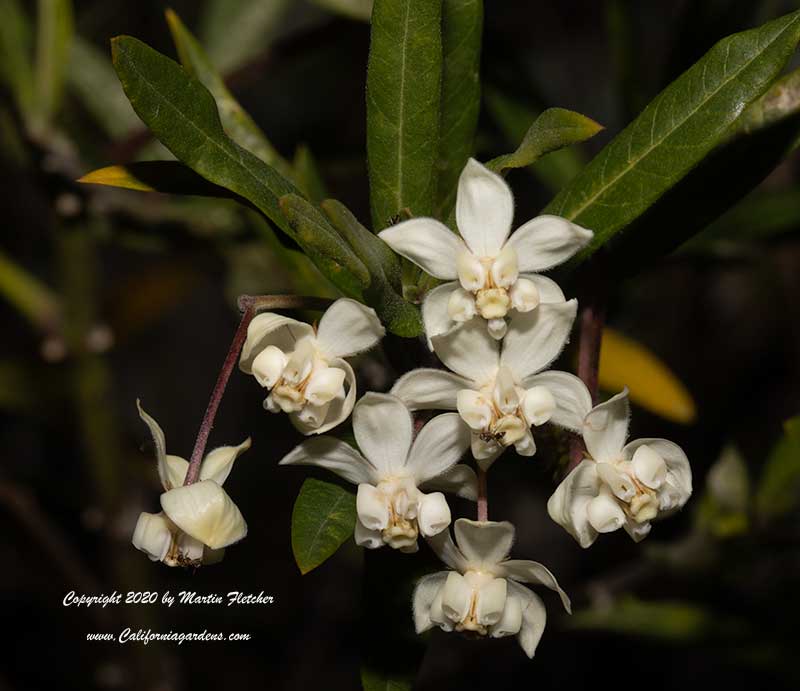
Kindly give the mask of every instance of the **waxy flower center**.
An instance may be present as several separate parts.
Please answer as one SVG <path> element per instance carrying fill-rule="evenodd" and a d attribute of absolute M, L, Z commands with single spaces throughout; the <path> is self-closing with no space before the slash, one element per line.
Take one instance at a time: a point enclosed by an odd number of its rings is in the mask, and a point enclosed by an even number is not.
<path fill-rule="evenodd" d="M 392 479 L 383 481 L 378 484 L 376 489 L 386 503 L 389 515 L 387 524 L 381 531 L 383 541 L 392 547 L 399 549 L 413 546 L 416 542 L 419 534 L 418 520 L 420 493 L 413 480 L 406 479 Z"/>

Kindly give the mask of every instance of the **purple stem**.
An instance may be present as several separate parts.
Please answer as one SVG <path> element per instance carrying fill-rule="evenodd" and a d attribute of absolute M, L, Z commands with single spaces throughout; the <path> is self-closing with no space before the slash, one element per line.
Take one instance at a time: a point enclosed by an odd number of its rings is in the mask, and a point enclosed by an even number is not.
<path fill-rule="evenodd" d="M 478 470 L 478 489 L 477 512 L 477 521 L 488 521 L 488 508 L 487 485 L 487 472 L 479 467 Z"/>

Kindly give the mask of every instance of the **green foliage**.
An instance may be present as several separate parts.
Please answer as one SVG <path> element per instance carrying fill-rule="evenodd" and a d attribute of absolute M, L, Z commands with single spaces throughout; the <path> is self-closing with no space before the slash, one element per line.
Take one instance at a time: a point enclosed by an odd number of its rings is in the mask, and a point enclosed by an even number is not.
<path fill-rule="evenodd" d="M 800 415 L 787 421 L 784 426 L 784 434 L 770 454 L 760 480 L 756 496 L 756 510 L 761 517 L 768 520 L 779 517 L 797 506 L 800 501 Z"/>
<path fill-rule="evenodd" d="M 31 58 L 32 40 L 30 23 L 18 0 L 0 0 L 0 58 L 0 78 L 8 87 L 15 99 L 18 109 L 24 114 L 29 114 L 33 106 L 34 92 L 33 66 Z"/>
<path fill-rule="evenodd" d="M 735 448 L 729 447 L 724 450 L 720 457 L 709 470 L 706 480 L 706 490 L 697 508 L 696 518 L 698 526 L 705 532 L 717 538 L 727 538 L 743 534 L 749 529 L 748 515 L 750 502 L 749 478 L 744 460 Z"/>
<path fill-rule="evenodd" d="M 374 5 L 367 79 L 367 147 L 372 217 L 375 231 L 385 228 L 397 214 L 408 208 L 414 216 L 429 216 L 433 214 L 436 191 L 436 163 L 439 153 L 438 143 L 442 62 L 441 0 L 377 0 Z"/>
<path fill-rule="evenodd" d="M 306 145 L 299 145 L 296 150 L 292 165 L 292 178 L 312 203 L 318 204 L 328 196 L 326 185 L 313 154 Z"/>
<path fill-rule="evenodd" d="M 795 12 L 754 29 L 731 36 L 719 42 L 700 60 L 657 96 L 638 117 L 596 156 L 590 163 L 548 206 L 545 211 L 563 216 L 593 230 L 595 238 L 579 257 L 585 259 L 640 216 L 679 181 L 724 139 L 730 127 L 742 113 L 742 108 L 756 100 L 767 88 L 794 51 L 800 36 L 800 12 Z"/>
<path fill-rule="evenodd" d="M 534 163 L 544 155 L 586 140 L 594 136 L 604 128 L 600 125 L 584 115 L 560 108 L 550 108 L 542 113 L 533 123 L 525 134 L 518 148 L 512 153 L 497 157 L 486 164 L 489 169 L 502 174 L 508 169 L 525 167 Z"/>
<path fill-rule="evenodd" d="M 336 200 L 329 199 L 322 203 L 322 207 L 331 222 L 339 232 L 348 242 L 369 271 L 371 279 L 369 285 L 364 291 L 366 302 L 374 308 L 382 321 L 390 332 L 403 337 L 414 337 L 420 335 L 423 330 L 419 309 L 403 299 L 402 294 L 400 261 L 386 244 L 365 228 L 345 206 Z"/>
<path fill-rule="evenodd" d="M 35 77 L 36 83 L 36 107 L 35 118 L 38 125 L 49 124 L 61 103 L 74 28 L 73 24 L 72 5 L 71 0 L 38 0 L 38 14 Z"/>
<path fill-rule="evenodd" d="M 356 520 L 356 498 L 352 493 L 335 484 L 309 478 L 302 485 L 292 512 L 291 541 L 295 560 L 302 574 L 306 574 L 320 565 L 336 552 L 341 545 L 353 534 Z"/>
<path fill-rule="evenodd" d="M 479 74 L 483 16 L 483 0 L 444 0 L 442 7 L 442 45 L 443 57 L 437 191 L 435 215 L 439 218 L 447 219 L 454 206 L 459 175 L 472 153 L 480 106 L 480 85 Z"/>
<path fill-rule="evenodd" d="M 414 674 L 407 677 L 390 677 L 376 670 L 364 667 L 361 671 L 361 679 L 363 691 L 411 691 L 414 680 Z"/>

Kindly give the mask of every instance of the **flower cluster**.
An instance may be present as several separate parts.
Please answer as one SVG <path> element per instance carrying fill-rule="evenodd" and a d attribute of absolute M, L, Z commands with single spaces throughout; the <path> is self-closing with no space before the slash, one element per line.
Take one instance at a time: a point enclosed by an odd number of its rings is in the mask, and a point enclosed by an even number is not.
<path fill-rule="evenodd" d="M 533 656 L 544 629 L 547 614 L 541 598 L 521 584 L 539 584 L 557 592 L 567 612 L 571 603 L 551 572 L 538 562 L 508 559 L 515 532 L 511 523 L 488 521 L 485 492 L 487 471 L 510 446 L 523 457 L 536 455 L 535 429 L 547 423 L 583 436 L 586 457 L 568 473 L 548 502 L 548 514 L 585 548 L 600 534 L 623 527 L 637 542 L 649 533 L 652 521 L 684 506 L 691 493 L 691 470 L 681 448 L 663 439 L 641 439 L 626 444 L 629 413 L 627 390 L 596 406 L 583 381 L 569 372 L 547 370 L 566 345 L 577 313 L 577 300 L 568 300 L 556 282 L 537 273 L 567 260 L 590 240 L 593 233 L 557 216 L 538 216 L 511 234 L 514 201 L 505 180 L 470 158 L 459 180 L 456 209 L 459 236 L 434 218 L 412 218 L 379 233 L 393 250 L 445 283 L 428 292 L 422 308 L 427 343 L 444 368 L 417 368 L 400 377 L 388 394 L 369 392 L 357 401 L 356 377 L 347 359 L 378 344 L 385 332 L 374 310 L 348 298 L 334 301 L 316 327 L 272 312 L 259 314 L 249 324 L 239 366 L 269 392 L 263 406 L 272 413 L 284 412 L 307 439 L 282 459 L 279 464 L 323 467 L 357 486 L 355 542 L 371 550 L 387 546 L 405 554 L 418 551 L 421 536 L 450 570 L 427 575 L 418 582 L 413 597 L 414 622 L 418 633 L 436 626 L 445 631 L 465 631 L 488 637 L 516 636 L 526 655 Z M 172 565 L 218 561 L 221 549 L 244 537 L 247 528 L 237 508 L 221 487 L 237 455 L 250 444 L 212 450 L 200 467 L 198 482 L 184 485 L 187 461 L 166 454 L 163 434 L 154 420 L 141 411 L 154 436 L 162 485 L 162 514 L 141 514 L 133 542 L 153 559 Z M 455 543 L 450 534 L 452 515 L 444 492 L 479 502 L 478 521 L 461 518 L 454 522 Z M 328 434 L 351 415 L 356 447 Z M 413 418 L 417 410 L 440 411 L 424 423 Z M 460 459 L 469 451 L 482 477 Z"/>

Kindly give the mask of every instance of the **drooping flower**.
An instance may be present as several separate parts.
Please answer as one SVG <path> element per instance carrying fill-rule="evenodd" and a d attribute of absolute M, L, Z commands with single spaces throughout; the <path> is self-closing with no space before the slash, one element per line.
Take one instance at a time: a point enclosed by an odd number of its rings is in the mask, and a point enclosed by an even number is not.
<path fill-rule="evenodd" d="M 199 481 L 187 486 L 183 484 L 189 465 L 185 459 L 166 453 L 165 435 L 156 421 L 143 410 L 137 400 L 140 417 L 150 428 L 156 451 L 158 472 L 164 492 L 159 499 L 163 510 L 157 514 L 141 512 L 132 539 L 133 546 L 147 554 L 152 561 L 160 561 L 170 566 L 196 566 L 218 562 L 223 558 L 226 547 L 244 538 L 247 533 L 247 526 L 238 508 L 222 487 L 239 455 L 251 447 L 249 438 L 238 446 L 223 446 L 209 452 L 202 461 Z"/>
<path fill-rule="evenodd" d="M 576 418 L 574 398 L 584 396 L 585 386 L 575 375 L 557 371 L 540 372 L 558 356 L 567 340 L 577 309 L 576 300 L 543 305 L 534 311 L 515 315 L 510 321 L 509 329 L 502 343 L 487 336 L 480 320 L 473 320 L 433 339 L 434 351 L 450 372 L 431 368 L 412 370 L 397 381 L 391 392 L 413 409 L 430 409 L 457 410 L 472 432 L 472 452 L 481 467 L 488 468 L 506 447 L 514 445 L 520 455 L 532 456 L 537 448 L 530 428 L 549 421 L 571 429 L 580 428 L 582 418 Z"/>
<path fill-rule="evenodd" d="M 507 559 L 516 533 L 510 522 L 473 521 L 461 518 L 454 523 L 455 544 L 447 530 L 428 542 L 443 562 L 453 570 L 427 575 L 417 582 L 412 601 L 416 633 L 421 633 L 437 625 L 444 631 L 469 631 L 479 635 L 497 638 L 515 635 L 528 657 L 533 657 L 546 624 L 546 610 L 541 598 L 520 583 L 540 584 L 558 592 L 566 612 L 571 612 L 570 599 L 547 568 L 536 561 Z"/>
<path fill-rule="evenodd" d="M 451 514 L 444 496 L 439 490 L 452 492 L 475 501 L 477 494 L 477 479 L 472 469 L 457 462 L 469 446 L 469 432 L 456 414 L 444 414 L 431 419 L 413 438 L 413 421 L 410 412 L 398 398 L 387 394 L 367 393 L 356 405 L 353 412 L 353 432 L 361 454 L 343 441 L 330 437 L 320 437 L 305 441 L 281 460 L 280 465 L 312 465 L 326 468 L 358 486 L 355 542 L 368 548 L 378 548 L 385 544 L 405 552 L 416 552 L 418 534 L 428 537 L 439 533 L 450 524 Z"/>
<path fill-rule="evenodd" d="M 456 220 L 461 238 L 436 219 L 424 217 L 411 219 L 382 231 L 379 236 L 398 253 L 416 264 L 433 276 L 449 282 L 430 291 L 423 305 L 423 319 L 430 346 L 432 338 L 477 315 L 487 322 L 488 331 L 494 338 L 501 339 L 507 330 L 506 316 L 512 311 L 529 312 L 541 304 L 564 300 L 563 294 L 553 282 L 535 273 L 554 267 L 571 257 L 592 238 L 592 232 L 557 216 L 543 215 L 530 220 L 509 236 L 513 220 L 514 206 L 511 191 L 504 179 L 470 158 L 459 178 L 456 208 Z"/>
<path fill-rule="evenodd" d="M 552 519 L 561 525 L 585 548 L 590 546 L 600 533 L 612 532 L 622 527 L 637 542 L 647 536 L 651 528 L 651 520 L 663 517 L 683 507 L 692 493 L 691 467 L 681 447 L 665 439 L 649 438 L 635 440 L 626 444 L 629 422 L 628 391 L 624 391 L 592 409 L 585 405 L 582 432 L 588 455 L 560 484 L 548 502 L 548 512 Z M 582 408 L 579 404 L 574 411 L 577 416 Z"/>
<path fill-rule="evenodd" d="M 297 429 L 304 434 L 320 434 L 338 425 L 350 415 L 356 399 L 356 377 L 346 358 L 371 348 L 379 342 L 385 331 L 374 311 L 354 300 L 343 298 L 336 301 L 326 310 L 317 327 L 275 313 L 264 313 L 256 316 L 249 325 L 247 337 L 240 358 L 240 369 L 253 375 L 261 386 L 271 390 L 263 405 L 270 412 L 286 412 Z"/>

